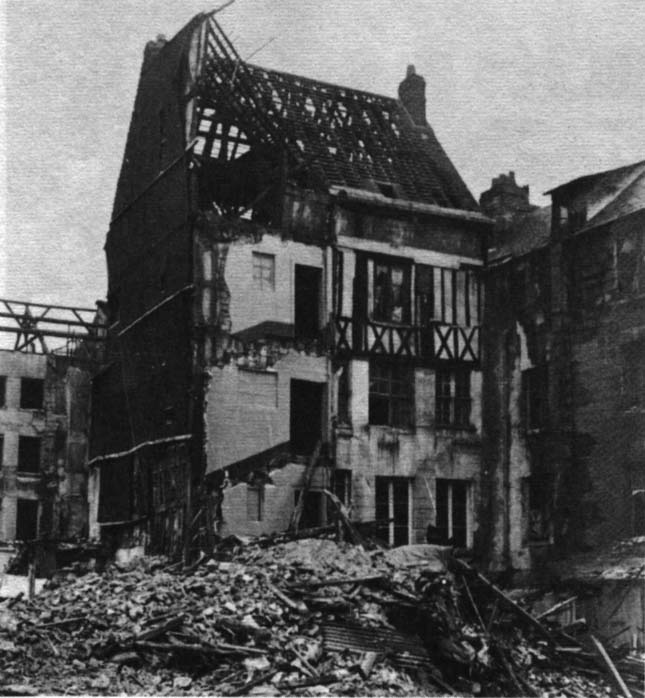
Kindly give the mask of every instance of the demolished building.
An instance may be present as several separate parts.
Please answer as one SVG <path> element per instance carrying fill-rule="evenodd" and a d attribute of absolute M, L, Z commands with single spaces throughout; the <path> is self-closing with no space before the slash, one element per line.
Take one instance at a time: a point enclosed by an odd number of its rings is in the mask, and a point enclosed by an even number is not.
<path fill-rule="evenodd" d="M 86 537 L 88 532 L 87 491 L 87 455 L 89 431 L 89 399 L 92 370 L 99 360 L 102 328 L 100 310 L 0 299 L 1 335 L 3 340 L 10 336 L 15 340 L 0 349 L 0 573 L 16 551 L 16 546 L 42 542 L 37 555 L 39 572 L 50 570 L 55 563 L 55 553 L 45 553 L 46 544 Z"/>
<path fill-rule="evenodd" d="M 250 535 L 287 528 L 298 499 L 304 527 L 325 524 L 330 501 L 350 506 L 353 520 L 380 522 L 375 533 L 388 544 L 424 541 L 428 524 L 435 524 L 438 537 L 470 548 L 476 534 L 475 502 L 479 499 L 481 435 L 479 338 L 483 300 L 480 276 L 489 221 L 480 210 L 425 119 L 425 82 L 411 65 L 395 99 L 265 69 L 242 62 L 213 15 L 198 15 L 170 41 L 159 40 L 147 46 L 106 245 L 109 281 L 109 365 L 93 384 L 91 467 L 94 530 L 113 537 L 117 544 L 173 552 L 185 547 L 205 520 L 207 530 Z"/>

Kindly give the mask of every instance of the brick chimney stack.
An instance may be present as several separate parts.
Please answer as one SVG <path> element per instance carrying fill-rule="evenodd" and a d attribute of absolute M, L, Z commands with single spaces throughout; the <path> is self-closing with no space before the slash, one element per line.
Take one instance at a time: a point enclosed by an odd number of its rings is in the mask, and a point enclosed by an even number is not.
<path fill-rule="evenodd" d="M 508 175 L 503 173 L 492 179 L 491 188 L 483 193 L 480 198 L 480 205 L 484 213 L 493 218 L 511 216 L 516 214 L 527 213 L 537 208 L 529 202 L 529 185 L 520 186 L 516 183 L 514 171 L 510 171 Z"/>
<path fill-rule="evenodd" d="M 424 78 L 416 74 L 415 65 L 408 65 L 406 77 L 400 84 L 398 90 L 399 98 L 410 115 L 415 124 L 419 126 L 427 126 L 426 113 L 426 98 L 425 93 L 426 83 Z"/>

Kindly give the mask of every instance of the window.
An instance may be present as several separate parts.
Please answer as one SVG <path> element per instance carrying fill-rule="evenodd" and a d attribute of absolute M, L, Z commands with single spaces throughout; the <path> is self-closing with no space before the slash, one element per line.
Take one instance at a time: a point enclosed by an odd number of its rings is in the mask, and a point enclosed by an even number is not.
<path fill-rule="evenodd" d="M 33 540 L 37 538 L 38 518 L 38 500 L 17 499 L 17 506 L 16 527 L 15 540 Z"/>
<path fill-rule="evenodd" d="M 409 428 L 414 427 L 414 368 L 405 365 L 385 363 L 373 360 L 370 364 L 369 399 L 369 423 L 375 425 L 386 425 L 394 427 Z"/>
<path fill-rule="evenodd" d="M 332 473 L 332 491 L 337 496 L 341 503 L 347 507 L 349 507 L 351 502 L 351 497 L 352 471 L 348 469 L 335 468 Z"/>
<path fill-rule="evenodd" d="M 477 269 L 457 269 L 433 267 L 418 265 L 416 276 L 416 296 L 418 324 L 424 326 L 432 321 L 461 326 L 476 326 L 480 324 L 481 306 L 482 301 L 479 274 Z"/>
<path fill-rule="evenodd" d="M 0 376 L 0 408 L 6 406 L 6 376 Z"/>
<path fill-rule="evenodd" d="M 253 277 L 255 288 L 261 290 L 274 290 L 275 286 L 275 255 L 267 254 L 257 252 L 253 252 Z"/>
<path fill-rule="evenodd" d="M 552 521 L 554 480 L 553 476 L 543 473 L 538 476 L 534 475 L 523 479 L 523 498 L 525 511 L 526 531 L 526 539 L 530 542 L 549 542 L 552 537 Z"/>
<path fill-rule="evenodd" d="M 398 477 L 381 477 L 377 476 L 375 484 L 375 509 L 377 537 L 388 544 L 394 546 L 405 545 L 410 542 L 410 510 L 412 481 L 408 478 Z"/>
<path fill-rule="evenodd" d="M 435 417 L 437 426 L 466 428 L 470 426 L 471 399 L 470 390 L 470 369 L 458 369 L 454 370 L 436 370 L 436 413 Z"/>
<path fill-rule="evenodd" d="M 373 290 L 373 300 L 372 319 L 378 321 L 404 323 L 409 322 L 410 318 L 409 288 L 410 284 L 410 267 L 399 263 L 393 263 L 374 261 Z"/>
<path fill-rule="evenodd" d="M 322 269 L 298 264 L 295 267 L 295 287 L 294 330 L 296 338 L 305 339 L 313 339 L 318 336 L 320 329 L 320 292 L 322 280 Z"/>
<path fill-rule="evenodd" d="M 463 480 L 436 479 L 436 526 L 440 538 L 449 542 L 456 547 L 466 548 L 470 546 L 468 520 L 469 494 L 470 482 Z"/>
<path fill-rule="evenodd" d="M 41 441 L 39 437 L 19 436 L 18 461 L 18 465 L 17 469 L 18 473 L 39 473 L 40 467 L 40 459 Z"/>
<path fill-rule="evenodd" d="M 247 485 L 247 519 L 250 521 L 254 521 L 258 522 L 264 520 L 264 502 L 265 496 L 264 487 L 260 485 Z"/>
<path fill-rule="evenodd" d="M 539 430 L 545 427 L 548 413 L 548 371 L 546 366 L 540 366 L 527 369 L 522 372 L 522 392 L 523 412 L 525 429 L 530 431 Z"/>
<path fill-rule="evenodd" d="M 20 408 L 23 409 L 43 409 L 44 389 L 44 382 L 42 379 L 22 378 L 21 383 Z"/>

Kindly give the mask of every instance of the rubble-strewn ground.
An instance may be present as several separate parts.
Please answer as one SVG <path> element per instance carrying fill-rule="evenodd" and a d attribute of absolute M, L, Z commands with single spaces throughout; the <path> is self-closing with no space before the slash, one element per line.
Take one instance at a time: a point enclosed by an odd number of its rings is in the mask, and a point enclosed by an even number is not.
<path fill-rule="evenodd" d="M 449 571 L 448 550 L 434 546 L 417 546 L 368 552 L 361 547 L 320 539 L 305 539 L 262 548 L 257 544 L 225 550 L 187 571 L 160 558 L 147 558 L 124 570 L 111 565 L 104 573 L 67 574 L 54 579 L 32 601 L 14 600 L 0 603 L 0 694 L 93 694 L 348 695 L 483 695 L 592 696 L 619 695 L 596 668 L 572 660 L 543 638 L 538 639 L 509 613 L 499 608 L 484 589 Z"/>

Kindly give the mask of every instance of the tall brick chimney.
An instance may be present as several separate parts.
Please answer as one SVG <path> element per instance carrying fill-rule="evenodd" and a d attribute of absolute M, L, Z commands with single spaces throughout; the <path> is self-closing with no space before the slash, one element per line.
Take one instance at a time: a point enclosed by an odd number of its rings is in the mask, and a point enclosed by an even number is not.
<path fill-rule="evenodd" d="M 415 65 L 408 65 L 405 79 L 400 84 L 398 90 L 399 97 L 403 105 L 410 115 L 415 124 L 419 126 L 427 126 L 426 115 L 426 101 L 425 90 L 426 86 L 425 79 L 421 76 L 416 74 Z"/>
<path fill-rule="evenodd" d="M 516 183 L 514 171 L 510 171 L 508 175 L 503 173 L 492 179 L 491 188 L 481 194 L 479 203 L 485 215 L 495 218 L 530 212 L 537 207 L 529 203 L 529 185 L 520 186 Z"/>

